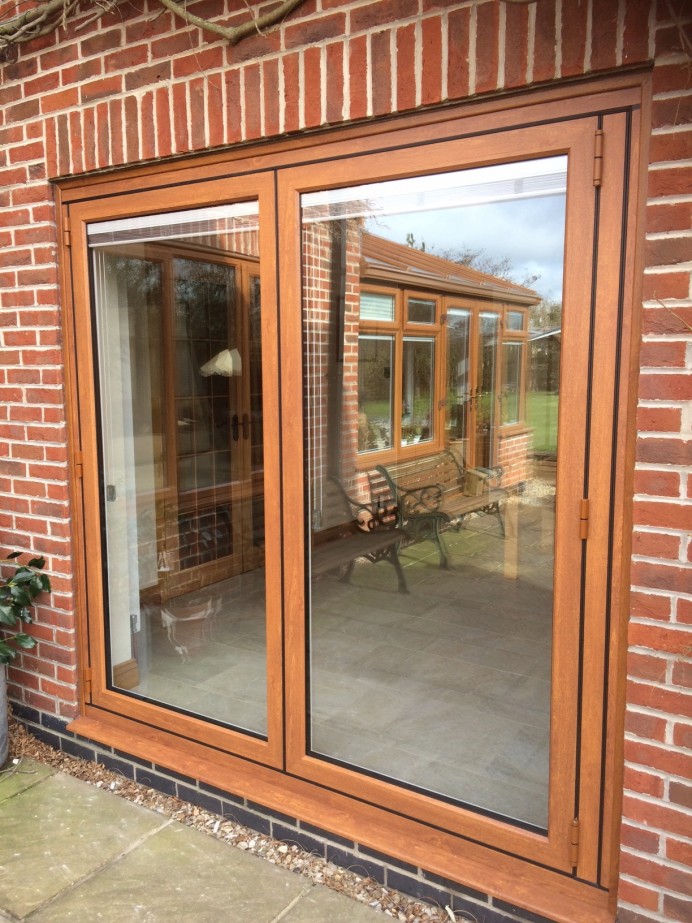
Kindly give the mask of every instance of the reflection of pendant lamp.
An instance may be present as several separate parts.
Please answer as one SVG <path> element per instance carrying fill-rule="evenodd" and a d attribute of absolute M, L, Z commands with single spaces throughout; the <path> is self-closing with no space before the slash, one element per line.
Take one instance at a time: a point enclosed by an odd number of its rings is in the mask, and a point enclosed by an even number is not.
<path fill-rule="evenodd" d="M 200 372 L 202 376 L 207 377 L 214 375 L 220 375 L 225 377 L 240 376 L 242 371 L 242 362 L 240 354 L 236 348 L 230 349 L 226 348 L 217 354 L 200 368 Z"/>

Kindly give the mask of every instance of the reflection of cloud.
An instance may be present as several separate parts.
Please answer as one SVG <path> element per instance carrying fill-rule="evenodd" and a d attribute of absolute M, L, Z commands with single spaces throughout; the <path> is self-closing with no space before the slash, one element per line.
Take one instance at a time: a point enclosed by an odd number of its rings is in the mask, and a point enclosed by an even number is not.
<path fill-rule="evenodd" d="M 413 233 L 417 243 L 424 241 L 426 249 L 431 252 L 459 249 L 482 250 L 484 255 L 498 260 L 509 259 L 514 280 L 521 283 L 525 277 L 538 275 L 539 279 L 531 286 L 545 298 L 560 300 L 562 291 L 565 201 L 564 196 L 552 196 L 457 208 L 386 216 L 368 223 L 368 230 L 399 243 L 406 243 L 407 235 Z"/>

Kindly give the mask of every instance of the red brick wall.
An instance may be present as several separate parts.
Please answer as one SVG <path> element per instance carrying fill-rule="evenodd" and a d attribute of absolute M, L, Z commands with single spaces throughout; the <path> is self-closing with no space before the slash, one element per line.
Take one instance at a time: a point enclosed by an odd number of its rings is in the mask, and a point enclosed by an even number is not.
<path fill-rule="evenodd" d="M 692 635 L 692 478 L 690 474 L 692 401 L 690 181 L 692 177 L 692 87 L 689 62 L 691 8 L 685 0 L 543 0 L 527 5 L 477 0 L 308 0 L 268 36 L 253 36 L 233 49 L 181 24 L 149 0 L 141 13 L 129 3 L 80 32 L 74 26 L 19 48 L 14 60 L 1 66 L 0 103 L 0 541 L 4 547 L 31 547 L 46 554 L 55 592 L 39 612 L 39 649 L 12 672 L 12 694 L 37 708 L 70 717 L 75 711 L 75 632 L 60 315 L 53 197 L 48 178 L 291 132 L 654 61 L 646 237 L 638 442 L 636 459 L 626 763 L 620 912 L 623 922 L 691 919 L 692 861 L 690 644 Z M 228 0 L 229 21 L 246 17 L 244 3 Z M 17 4 L 0 0 L 0 17 L 7 18 Z M 198 9 L 218 8 L 206 0 Z"/>

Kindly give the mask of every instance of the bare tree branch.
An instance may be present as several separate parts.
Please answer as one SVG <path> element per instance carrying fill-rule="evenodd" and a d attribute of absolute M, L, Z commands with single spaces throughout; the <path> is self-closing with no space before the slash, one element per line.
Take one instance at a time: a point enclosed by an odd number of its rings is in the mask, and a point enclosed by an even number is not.
<path fill-rule="evenodd" d="M 191 24 L 215 33 L 226 39 L 231 45 L 235 45 L 245 37 L 255 31 L 259 32 L 263 29 L 275 25 L 299 5 L 304 0 L 286 0 L 279 6 L 259 17 L 254 17 L 238 26 L 234 27 L 225 27 L 192 14 L 185 9 L 184 3 L 176 2 L 176 0 L 158 0 L 162 5 Z"/>

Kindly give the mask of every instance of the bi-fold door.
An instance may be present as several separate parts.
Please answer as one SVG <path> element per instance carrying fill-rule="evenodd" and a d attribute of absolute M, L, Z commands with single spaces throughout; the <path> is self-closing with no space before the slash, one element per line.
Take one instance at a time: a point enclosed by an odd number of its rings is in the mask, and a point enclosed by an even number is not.
<path fill-rule="evenodd" d="M 428 826 L 564 872 L 598 881 L 609 587 L 602 566 L 611 553 L 612 473 L 616 466 L 622 290 L 613 283 L 620 271 L 629 115 L 619 114 L 557 122 L 390 149 L 226 178 L 76 201 L 70 205 L 89 605 L 90 709 L 118 713 L 149 727 L 210 745 Z M 603 186 L 594 183 L 594 148 L 601 131 L 610 139 Z"/>

